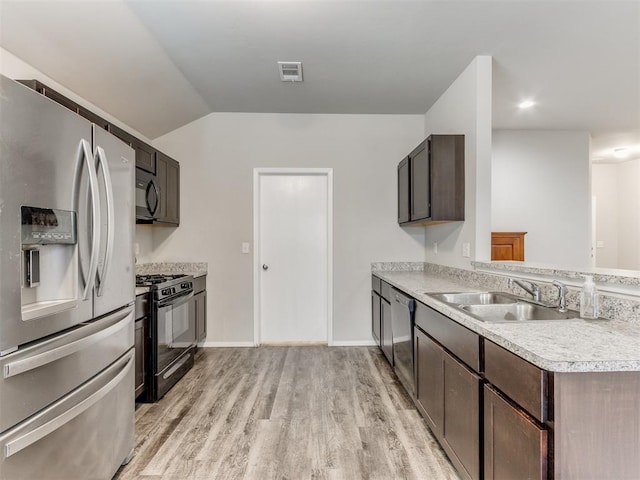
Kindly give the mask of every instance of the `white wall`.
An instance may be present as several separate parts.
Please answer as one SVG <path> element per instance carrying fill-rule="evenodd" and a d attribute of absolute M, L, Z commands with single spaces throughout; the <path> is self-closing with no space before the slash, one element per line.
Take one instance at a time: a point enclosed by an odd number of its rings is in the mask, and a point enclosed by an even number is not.
<path fill-rule="evenodd" d="M 461 268 L 471 269 L 470 260 L 488 260 L 490 256 L 491 138 L 492 59 L 488 56 L 479 56 L 468 66 L 429 110 L 425 115 L 425 135 L 435 134 L 460 133 L 465 134 L 465 221 L 431 226 L 426 227 L 426 261 Z M 462 245 L 465 241 L 471 245 L 471 258 L 462 258 Z M 433 242 L 438 242 L 438 254 L 433 253 Z"/>
<path fill-rule="evenodd" d="M 241 242 L 252 242 L 252 176 L 254 167 L 305 167 L 334 168 L 334 284 L 333 335 L 336 342 L 370 341 L 370 263 L 374 261 L 424 261 L 424 228 L 402 229 L 397 226 L 396 166 L 406 153 L 423 139 L 423 115 L 326 115 L 214 113 L 157 139 L 153 144 L 179 160 L 181 165 L 181 221 L 179 229 L 153 228 L 153 261 L 205 261 L 209 263 L 208 290 L 208 342 L 225 343 L 253 342 L 252 255 L 241 254 Z"/>
<path fill-rule="evenodd" d="M 582 268 L 591 265 L 591 197 L 590 174 L 590 139 L 588 131 L 495 130 L 493 135 L 492 182 L 492 231 L 525 231 L 525 260 L 529 262 L 575 268 Z"/>
<path fill-rule="evenodd" d="M 603 243 L 603 247 L 596 249 L 596 266 L 600 267 L 609 268 L 640 270 L 640 159 L 614 164 L 593 164 L 593 193 L 596 198 L 596 240 Z"/>

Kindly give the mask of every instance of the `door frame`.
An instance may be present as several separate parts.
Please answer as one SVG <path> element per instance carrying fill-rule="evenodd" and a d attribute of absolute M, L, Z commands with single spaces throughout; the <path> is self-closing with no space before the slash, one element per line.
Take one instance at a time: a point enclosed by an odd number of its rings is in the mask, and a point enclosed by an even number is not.
<path fill-rule="evenodd" d="M 327 180 L 327 341 L 329 346 L 333 346 L 333 334 L 332 330 L 333 316 L 333 168 L 253 168 L 253 175 L 253 294 L 254 316 L 254 346 L 260 346 L 261 306 L 260 298 L 261 286 L 261 279 L 259 251 L 261 238 L 260 231 L 260 180 L 262 176 L 287 175 L 303 175 L 324 176 Z"/>

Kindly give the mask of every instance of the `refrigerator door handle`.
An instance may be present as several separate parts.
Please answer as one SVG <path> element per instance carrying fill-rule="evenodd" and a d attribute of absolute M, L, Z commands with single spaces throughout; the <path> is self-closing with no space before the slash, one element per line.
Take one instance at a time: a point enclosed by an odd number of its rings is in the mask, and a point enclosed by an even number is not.
<path fill-rule="evenodd" d="M 12 441 L 8 442 L 4 445 L 4 459 L 8 458 L 21 451 L 48 435 L 59 429 L 84 412 L 103 398 L 115 388 L 117 387 L 127 374 L 133 363 L 134 351 L 131 350 L 123 356 L 119 363 L 124 364 L 120 372 L 110 381 L 94 393 L 69 409 L 60 415 L 20 437 Z"/>
<path fill-rule="evenodd" d="M 94 284 L 98 266 L 99 243 L 100 237 L 99 231 L 100 225 L 100 206 L 97 175 L 95 168 L 95 160 L 93 156 L 89 142 L 83 138 L 81 141 L 81 148 L 79 154 L 77 172 L 80 173 L 82 169 L 82 161 L 84 160 L 88 173 L 92 205 L 91 246 L 90 261 L 88 274 L 85 280 L 85 287 L 82 296 L 82 300 L 87 300 Z M 78 211 L 79 196 L 79 192 L 76 190 L 76 211 Z"/>
<path fill-rule="evenodd" d="M 102 172 L 104 178 L 106 197 L 107 227 L 106 250 L 102 271 L 98 273 L 97 283 L 98 287 L 97 292 L 97 296 L 102 296 L 105 282 L 107 277 L 113 255 L 114 233 L 115 224 L 114 223 L 114 214 L 113 187 L 108 166 L 106 154 L 103 148 L 99 146 L 96 149 L 95 158 Z"/>
<path fill-rule="evenodd" d="M 4 378 L 9 378 L 38 368 L 83 350 L 100 341 L 111 336 L 129 324 L 128 319 L 133 315 L 133 308 L 128 308 L 113 315 L 114 320 L 116 323 L 104 329 L 85 337 L 77 339 L 59 347 L 22 359 L 5 364 L 3 374 Z"/>

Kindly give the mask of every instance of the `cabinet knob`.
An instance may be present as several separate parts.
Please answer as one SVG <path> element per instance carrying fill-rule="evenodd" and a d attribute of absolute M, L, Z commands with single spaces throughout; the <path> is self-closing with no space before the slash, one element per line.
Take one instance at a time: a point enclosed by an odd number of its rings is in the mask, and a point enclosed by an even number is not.
<path fill-rule="evenodd" d="M 269 266 L 265 264 L 263 264 L 262 267 L 262 269 L 266 271 L 267 269 L 268 271 Z"/>

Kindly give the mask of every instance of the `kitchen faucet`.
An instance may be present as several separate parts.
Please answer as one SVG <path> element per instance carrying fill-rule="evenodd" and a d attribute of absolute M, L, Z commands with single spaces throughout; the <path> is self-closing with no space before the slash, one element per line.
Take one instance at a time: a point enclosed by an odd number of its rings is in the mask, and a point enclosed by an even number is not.
<path fill-rule="evenodd" d="M 508 286 L 512 287 L 514 283 L 532 296 L 534 301 L 539 302 L 540 300 L 540 290 L 538 285 L 532 282 L 528 281 L 520 280 L 509 278 L 508 282 Z"/>
<path fill-rule="evenodd" d="M 558 288 L 558 292 L 559 312 L 563 313 L 567 312 L 566 303 L 566 298 L 567 286 L 564 284 L 556 280 L 551 283 Z"/>

